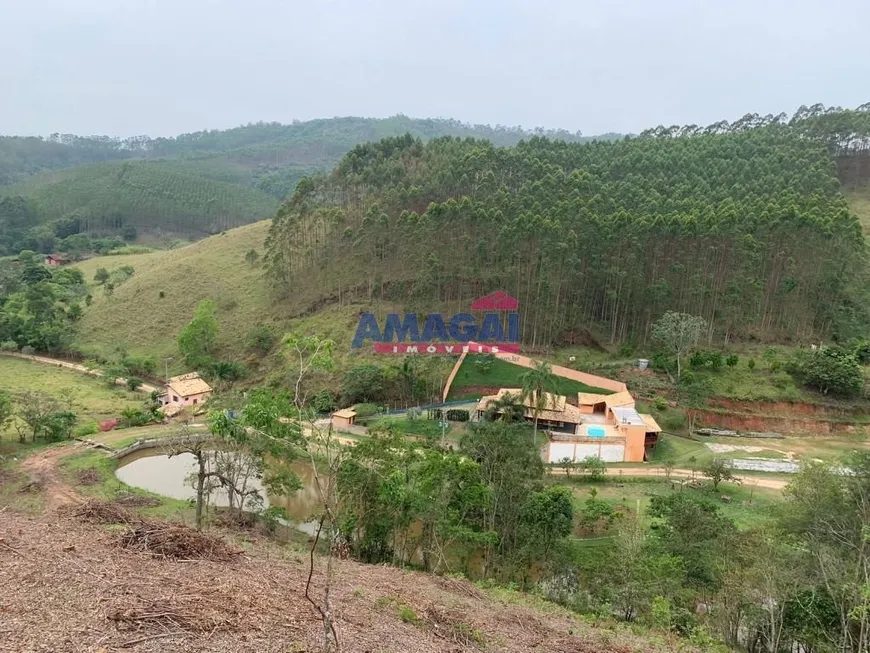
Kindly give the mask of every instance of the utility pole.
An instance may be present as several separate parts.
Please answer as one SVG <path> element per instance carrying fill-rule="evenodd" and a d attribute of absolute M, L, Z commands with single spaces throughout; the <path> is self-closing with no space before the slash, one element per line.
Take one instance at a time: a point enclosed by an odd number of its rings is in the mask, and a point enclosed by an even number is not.
<path fill-rule="evenodd" d="M 173 359 L 172 357 L 168 357 L 164 359 L 165 367 L 165 381 L 167 384 L 169 380 L 168 373 L 168 362 L 172 361 Z"/>

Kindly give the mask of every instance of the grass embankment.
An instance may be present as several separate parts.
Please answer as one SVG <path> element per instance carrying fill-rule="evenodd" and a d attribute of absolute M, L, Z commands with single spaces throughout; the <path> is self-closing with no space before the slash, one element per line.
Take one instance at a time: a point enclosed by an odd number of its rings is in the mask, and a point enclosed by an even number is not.
<path fill-rule="evenodd" d="M 193 511 L 189 502 L 170 498 L 126 485 L 114 475 L 119 462 L 111 458 L 104 452 L 93 450 L 88 450 L 65 457 L 60 461 L 60 476 L 63 481 L 84 495 L 103 500 L 112 501 L 123 497 L 129 501 L 129 497 L 143 498 L 142 505 L 136 507 L 135 502 L 131 505 L 143 514 L 162 518 L 189 521 Z"/>
<path fill-rule="evenodd" d="M 477 362 L 479 358 L 475 356 L 467 356 L 456 376 L 452 385 L 449 399 L 459 399 L 469 397 L 479 397 L 481 393 L 471 389 L 483 387 L 496 388 L 511 387 L 516 388 L 522 386 L 521 376 L 530 369 L 497 359 L 492 360 L 488 369 L 482 367 Z M 555 393 L 570 396 L 582 392 L 606 394 L 611 394 L 611 391 L 592 387 L 573 380 L 556 376 L 553 389 Z"/>
<path fill-rule="evenodd" d="M 119 416 L 125 408 L 140 407 L 146 395 L 139 392 L 131 392 L 120 387 L 109 387 L 105 380 L 89 375 L 65 368 L 57 367 L 22 359 L 0 356 L 0 379 L 2 379 L 2 389 L 14 393 L 29 391 L 39 391 L 49 394 L 62 404 L 71 403 L 71 410 L 78 415 L 78 425 L 99 421 Z M 5 438 L 17 437 L 14 423 L 10 423 L 0 434 L 0 439 Z"/>

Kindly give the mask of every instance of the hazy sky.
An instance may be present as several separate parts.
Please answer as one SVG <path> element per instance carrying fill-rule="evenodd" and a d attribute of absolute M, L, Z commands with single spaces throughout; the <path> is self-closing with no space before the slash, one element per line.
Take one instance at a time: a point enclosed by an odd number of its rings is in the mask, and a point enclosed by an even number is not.
<path fill-rule="evenodd" d="M 350 115 L 384 117 L 400 113 L 416 117 L 447 117 L 482 123 L 579 129 L 586 133 L 638 131 L 657 124 L 708 123 L 753 112 L 791 112 L 801 104 L 819 102 L 853 107 L 870 100 L 870 0 L 432 0 L 0 0 L 0 134 L 47 134 L 53 132 L 167 135 L 209 128 L 224 128 L 258 120 L 279 121 Z"/>

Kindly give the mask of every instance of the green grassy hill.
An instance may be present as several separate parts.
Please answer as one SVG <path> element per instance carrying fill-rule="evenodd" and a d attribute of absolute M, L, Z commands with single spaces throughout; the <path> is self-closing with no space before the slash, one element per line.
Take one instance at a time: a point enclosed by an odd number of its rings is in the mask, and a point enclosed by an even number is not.
<path fill-rule="evenodd" d="M 112 357 L 120 347 L 135 355 L 152 355 L 160 362 L 166 357 L 175 357 L 169 369 L 184 370 L 176 348 L 176 335 L 191 319 L 196 306 L 203 298 L 216 301 L 219 325 L 218 356 L 239 361 L 249 358 L 250 354 L 245 343 L 248 332 L 257 324 L 271 325 L 279 336 L 295 328 L 313 331 L 336 341 L 339 362 L 349 357 L 350 343 L 357 323 L 359 307 L 332 307 L 306 318 L 293 318 L 300 313 L 291 300 L 276 300 L 265 279 L 261 265 L 252 266 L 245 261 L 245 254 L 252 249 L 261 253 L 271 221 L 262 221 L 216 235 L 179 249 L 134 255 L 97 257 L 75 265 L 92 285 L 93 303 L 85 311 L 78 328 L 77 346 L 86 354 Z M 106 296 L 100 287 L 92 282 L 96 270 L 101 267 L 111 271 L 127 264 L 134 268 L 133 276 L 115 289 L 111 296 Z M 282 364 L 275 351 L 260 364 L 261 371 L 278 368 Z"/>

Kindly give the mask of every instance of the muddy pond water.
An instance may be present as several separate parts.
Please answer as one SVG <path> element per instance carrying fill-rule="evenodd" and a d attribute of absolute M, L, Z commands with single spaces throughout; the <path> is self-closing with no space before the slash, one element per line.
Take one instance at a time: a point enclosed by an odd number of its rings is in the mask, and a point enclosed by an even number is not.
<path fill-rule="evenodd" d="M 134 453 L 121 459 L 115 473 L 117 478 L 129 486 L 146 490 L 153 493 L 179 500 L 194 500 L 196 494 L 190 479 L 197 467 L 196 458 L 191 453 L 183 453 L 170 457 L 157 448 Z M 290 496 L 269 495 L 258 480 L 252 480 L 249 485 L 257 488 L 264 500 L 264 507 L 275 506 L 284 507 L 294 527 L 308 534 L 315 534 L 317 523 L 311 520 L 318 508 L 318 497 L 310 464 L 300 460 L 291 466 L 302 482 L 302 488 Z M 228 507 L 226 491 L 219 490 L 212 493 L 209 505 Z"/>
<path fill-rule="evenodd" d="M 117 478 L 127 485 L 177 500 L 194 500 L 195 494 L 191 479 L 197 468 L 196 459 L 192 454 L 184 453 L 170 457 L 159 449 L 138 451 L 121 459 L 115 473 Z M 264 500 L 264 507 L 279 506 L 285 509 L 290 519 L 288 526 L 313 537 L 317 529 L 317 522 L 312 519 L 318 511 L 318 496 L 310 464 L 304 461 L 297 461 L 290 466 L 301 480 L 302 487 L 291 496 L 269 495 L 258 481 L 254 480 L 249 485 L 257 488 Z M 443 562 L 447 571 L 461 571 L 474 577 L 480 577 L 483 572 L 483 560 L 480 550 L 458 556 L 447 553 Z M 217 490 L 210 496 L 210 506 L 229 506 L 226 491 Z M 422 553 L 416 546 L 412 546 L 405 562 L 418 566 L 422 564 Z M 412 541 L 420 537 L 421 525 L 415 522 L 409 529 L 408 536 Z"/>

